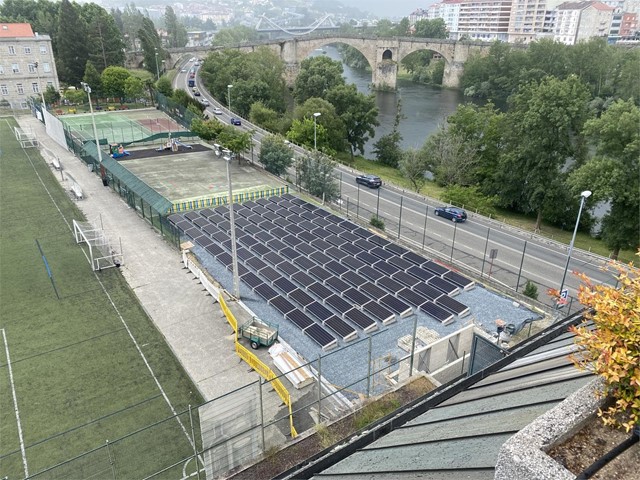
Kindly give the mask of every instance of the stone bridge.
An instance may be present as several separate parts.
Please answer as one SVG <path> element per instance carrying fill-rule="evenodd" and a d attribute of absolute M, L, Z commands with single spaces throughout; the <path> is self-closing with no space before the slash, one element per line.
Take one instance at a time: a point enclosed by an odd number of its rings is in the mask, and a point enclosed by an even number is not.
<path fill-rule="evenodd" d="M 355 48 L 367 59 L 372 71 L 372 84 L 375 89 L 395 89 L 399 62 L 408 55 L 419 50 L 430 50 L 439 54 L 445 61 L 443 86 L 458 88 L 465 63 L 472 54 L 487 55 L 491 45 L 487 43 L 464 42 L 442 39 L 430 39 L 410 37 L 385 37 L 353 35 L 328 34 L 321 36 L 264 41 L 223 47 L 190 47 L 167 50 L 170 54 L 169 65 L 176 66 L 185 55 L 203 58 L 212 51 L 227 48 L 231 48 L 246 52 L 254 51 L 265 47 L 275 52 L 286 64 L 286 80 L 288 85 L 293 85 L 300 68 L 300 63 L 314 51 L 330 44 L 346 44 Z M 142 59 L 141 54 L 130 54 L 128 58 L 128 67 L 140 66 Z"/>

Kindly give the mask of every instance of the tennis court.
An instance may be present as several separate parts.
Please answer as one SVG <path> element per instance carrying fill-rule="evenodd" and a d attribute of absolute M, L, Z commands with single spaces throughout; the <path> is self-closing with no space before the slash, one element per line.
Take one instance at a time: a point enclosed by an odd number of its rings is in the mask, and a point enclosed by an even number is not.
<path fill-rule="evenodd" d="M 157 134 L 184 132 L 188 130 L 163 113 L 155 109 L 144 109 L 133 111 L 105 112 L 98 111 L 94 113 L 98 139 L 106 139 L 111 143 L 120 143 L 127 144 L 143 141 Z M 59 117 L 66 129 L 75 137 L 84 141 L 95 140 L 91 114 L 79 114 Z"/>

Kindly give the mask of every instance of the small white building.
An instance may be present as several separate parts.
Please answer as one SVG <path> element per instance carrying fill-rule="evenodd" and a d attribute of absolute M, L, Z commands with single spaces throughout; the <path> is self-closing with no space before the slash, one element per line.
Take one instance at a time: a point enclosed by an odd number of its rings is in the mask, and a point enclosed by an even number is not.
<path fill-rule="evenodd" d="M 59 82 L 52 49 L 51 38 L 47 35 L 34 34 L 29 23 L 0 23 L 0 102 L 6 106 L 7 102 L 12 109 L 27 109 L 29 97 L 38 97 L 50 85 L 59 90 Z"/>
<path fill-rule="evenodd" d="M 594 37 L 607 37 L 609 32 L 613 17 L 614 8 L 597 1 L 586 1 L 582 2 L 566 2 L 560 5 L 555 9 L 553 35 L 554 40 L 569 45 L 573 45 L 581 41 L 585 41 Z"/>

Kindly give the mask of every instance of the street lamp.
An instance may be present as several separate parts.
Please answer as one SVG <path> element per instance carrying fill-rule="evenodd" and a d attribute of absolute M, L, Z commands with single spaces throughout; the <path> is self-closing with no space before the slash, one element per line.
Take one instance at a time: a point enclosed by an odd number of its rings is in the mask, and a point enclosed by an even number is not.
<path fill-rule="evenodd" d="M 317 150 L 317 117 L 321 116 L 321 112 L 317 112 L 313 114 L 314 120 L 314 150 Z"/>
<path fill-rule="evenodd" d="M 157 76 L 157 80 L 159 80 L 159 73 L 158 56 L 158 50 L 156 46 L 155 49 L 155 60 Z"/>
<path fill-rule="evenodd" d="M 41 98 L 43 110 L 46 110 L 46 105 L 40 78 L 38 66 L 38 62 L 37 61 L 32 64 L 36 72 L 38 80 L 38 87 Z"/>
<path fill-rule="evenodd" d="M 574 244 L 580 220 L 582 210 L 586 199 L 591 196 L 592 192 L 587 190 L 580 193 L 581 201 L 572 238 L 569 246 L 567 258 L 566 263 L 564 270 L 559 292 L 561 296 L 562 293 L 569 265 Z"/>
<path fill-rule="evenodd" d="M 86 82 L 80 82 L 84 90 L 88 95 L 89 104 L 95 140 L 98 156 L 99 163 L 102 164 L 102 155 L 100 147 L 95 120 L 94 113 L 92 106 L 91 97 L 91 88 Z"/>
<path fill-rule="evenodd" d="M 227 170 L 228 192 L 229 213 L 231 234 L 232 258 L 233 277 L 234 295 L 236 299 L 240 300 L 239 283 L 239 279 L 236 242 L 234 212 L 232 187 L 230 167 L 232 158 L 230 150 L 224 148 L 223 153 L 226 155 L 223 157 L 226 162 Z"/>
<path fill-rule="evenodd" d="M 232 84 L 228 84 L 227 86 L 228 100 L 228 109 L 231 114 L 231 97 L 230 95 L 231 89 L 233 86 Z"/>

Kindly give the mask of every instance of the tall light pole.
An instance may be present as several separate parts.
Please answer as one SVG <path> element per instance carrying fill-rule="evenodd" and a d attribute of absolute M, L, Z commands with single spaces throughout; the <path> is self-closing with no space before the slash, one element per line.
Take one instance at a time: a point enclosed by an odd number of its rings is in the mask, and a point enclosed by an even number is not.
<path fill-rule="evenodd" d="M 37 61 L 32 64 L 33 65 L 37 75 L 38 81 L 38 87 L 41 98 L 43 110 L 46 110 L 46 105 L 40 78 L 38 66 L 38 62 Z"/>
<path fill-rule="evenodd" d="M 158 51 L 157 47 L 154 47 L 155 51 L 155 60 L 157 76 L 157 80 L 159 80 L 159 73 L 158 56 Z"/>
<path fill-rule="evenodd" d="M 591 196 L 592 192 L 587 190 L 580 193 L 581 201 L 579 209 L 572 238 L 569 246 L 566 263 L 564 270 L 559 292 L 561 296 L 562 293 L 569 265 L 574 244 L 580 220 L 582 210 L 586 199 Z"/>
<path fill-rule="evenodd" d="M 231 152 L 227 149 L 223 150 L 224 155 L 225 153 L 224 159 L 226 162 L 227 170 L 228 192 L 229 214 L 230 220 L 232 255 L 233 280 L 234 292 L 235 299 L 240 299 L 239 284 L 239 278 L 237 256 L 237 252 L 235 230 L 235 225 L 232 188 L 231 175 L 230 169 L 231 163 Z"/>
<path fill-rule="evenodd" d="M 320 112 L 317 112 L 313 114 L 314 120 L 314 150 L 317 150 L 317 118 L 322 115 L 321 114 Z"/>
<path fill-rule="evenodd" d="M 100 147 L 95 120 L 94 113 L 92 106 L 91 97 L 91 88 L 86 82 L 81 82 L 82 87 L 88 95 L 89 104 L 95 140 L 98 155 L 98 159 L 100 164 L 102 163 L 102 155 Z"/>
<path fill-rule="evenodd" d="M 231 89 L 233 86 L 232 84 L 228 84 L 227 86 L 228 102 L 228 109 L 231 114 Z"/>

